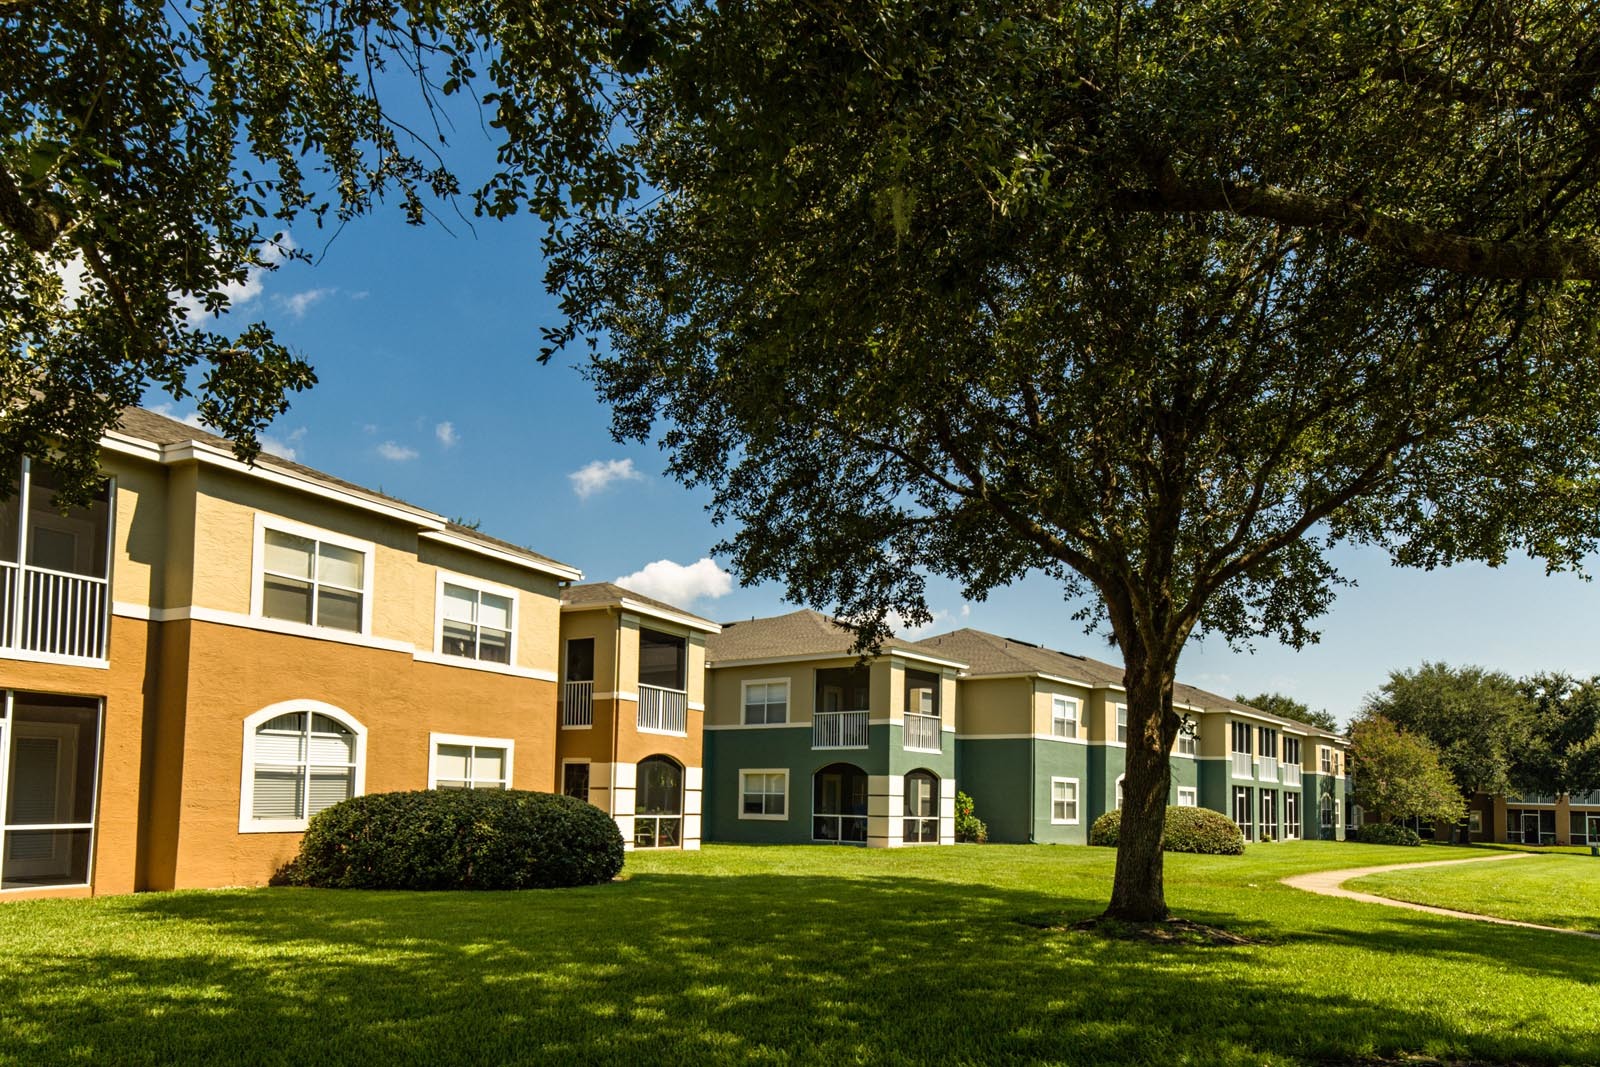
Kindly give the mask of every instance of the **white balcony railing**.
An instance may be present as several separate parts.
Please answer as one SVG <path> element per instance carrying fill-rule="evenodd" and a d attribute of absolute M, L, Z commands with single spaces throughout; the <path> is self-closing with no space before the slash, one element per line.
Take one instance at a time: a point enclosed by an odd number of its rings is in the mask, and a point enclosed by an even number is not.
<path fill-rule="evenodd" d="M 1278 761 L 1275 757 L 1263 756 L 1258 759 L 1257 775 L 1260 781 L 1276 783 L 1279 781 L 1278 768 Z"/>
<path fill-rule="evenodd" d="M 1283 784 L 1287 786 L 1294 786 L 1299 787 L 1302 783 L 1302 769 L 1300 765 L 1291 763 L 1286 763 L 1283 768 Z"/>
<path fill-rule="evenodd" d="M 108 639 L 108 583 L 106 579 L 7 563 L 0 565 L 0 646 L 65 657 L 106 659 Z"/>
<path fill-rule="evenodd" d="M 838 748 L 868 748 L 868 729 L 869 713 L 866 709 L 853 711 L 818 712 L 813 715 L 813 749 Z"/>
<path fill-rule="evenodd" d="M 1231 758 L 1231 764 L 1232 776 L 1236 778 L 1250 778 L 1254 777 L 1251 753 L 1246 752 L 1233 752 Z"/>
<path fill-rule="evenodd" d="M 637 727 L 642 730 L 681 735 L 687 734 L 687 695 L 685 691 L 641 684 L 638 689 Z"/>
<path fill-rule="evenodd" d="M 586 681 L 569 681 L 564 684 L 561 723 L 561 727 L 582 727 L 593 726 L 593 680 Z"/>
<path fill-rule="evenodd" d="M 941 719 L 937 716 L 914 713 L 906 713 L 904 717 L 904 748 L 910 750 L 941 751 Z"/>

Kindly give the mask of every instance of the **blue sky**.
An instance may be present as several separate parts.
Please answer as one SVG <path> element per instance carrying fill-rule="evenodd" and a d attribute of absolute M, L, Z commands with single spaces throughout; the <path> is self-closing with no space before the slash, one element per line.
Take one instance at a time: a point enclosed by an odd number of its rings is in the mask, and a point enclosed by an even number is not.
<path fill-rule="evenodd" d="M 644 591 L 682 600 L 691 589 L 705 592 L 688 606 L 719 621 L 790 611 L 777 587 L 738 588 L 701 561 L 720 536 L 703 510 L 706 497 L 662 476 L 663 457 L 653 448 L 611 442 L 606 412 L 572 362 L 538 365 L 539 327 L 557 323 L 554 303 L 542 290 L 537 225 L 528 219 L 510 221 L 411 228 L 391 209 L 349 225 L 335 240 L 308 227 L 291 236 L 318 261 L 263 274 L 231 316 L 241 323 L 263 318 L 316 366 L 320 383 L 275 424 L 269 447 L 323 470 L 457 517 L 480 521 L 484 530 L 579 566 L 591 580 L 616 580 L 656 563 Z M 1345 551 L 1335 561 L 1359 586 L 1344 590 L 1321 624 L 1322 642 L 1300 653 L 1263 640 L 1250 652 L 1234 652 L 1218 639 L 1191 645 L 1179 669 L 1183 680 L 1227 694 L 1275 689 L 1346 718 L 1389 672 L 1431 659 L 1491 666 L 1517 674 L 1552 668 L 1587 674 L 1600 670 L 1594 636 L 1600 588 L 1569 575 L 1547 578 L 1539 565 L 1520 560 L 1498 570 L 1472 565 L 1425 573 L 1391 568 L 1381 552 Z M 987 602 L 965 605 L 953 585 L 931 586 L 937 628 L 968 625 L 1106 659 L 1116 658 L 1101 639 L 1083 632 L 1055 584 L 1041 576 L 993 593 Z M 194 409 L 152 392 L 149 403 L 178 416 Z"/>

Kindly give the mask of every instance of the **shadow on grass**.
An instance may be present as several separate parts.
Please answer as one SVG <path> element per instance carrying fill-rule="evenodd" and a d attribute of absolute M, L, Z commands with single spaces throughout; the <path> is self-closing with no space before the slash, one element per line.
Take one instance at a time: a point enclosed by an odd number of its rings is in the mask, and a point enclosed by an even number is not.
<path fill-rule="evenodd" d="M 597 889 L 517 894 L 421 894 L 288 890 L 148 896 L 128 901 L 120 934 L 84 956 L 43 949 L 0 970 L 0 1057 L 33 1064 L 72 1060 L 101 1063 L 782 1062 L 968 1062 L 1167 1063 L 1351 1062 L 1353 1055 L 1429 1049 L 1486 1062 L 1585 1062 L 1600 1058 L 1600 1039 L 1572 1031 L 1471 1029 L 1450 1014 L 1363 993 L 1360 979 L 1326 984 L 1301 974 L 1307 952 L 1332 953 L 1353 968 L 1380 968 L 1386 958 L 1461 959 L 1512 965 L 1506 946 L 1578 982 L 1600 983 L 1600 952 L 1534 933 L 1474 930 L 1424 917 L 1366 925 L 1317 920 L 1296 931 L 1226 912 L 1184 911 L 1191 919 L 1279 941 L 1252 948 L 1154 946 L 1038 929 L 1022 920 L 1048 914 L 1080 919 L 1100 911 L 1101 898 L 905 878 L 649 874 Z"/>

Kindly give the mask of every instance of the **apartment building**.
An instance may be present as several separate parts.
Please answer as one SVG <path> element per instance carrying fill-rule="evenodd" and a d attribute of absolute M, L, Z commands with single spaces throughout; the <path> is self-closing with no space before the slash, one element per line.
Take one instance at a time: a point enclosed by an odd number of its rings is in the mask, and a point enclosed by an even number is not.
<path fill-rule="evenodd" d="M 702 835 L 703 746 L 706 640 L 722 631 L 718 624 L 611 583 L 568 586 L 561 594 L 561 687 L 557 751 L 560 791 L 595 804 L 615 818 L 627 848 L 698 848 Z"/>
<path fill-rule="evenodd" d="M 557 789 L 557 688 L 562 585 L 582 577 L 576 568 L 447 521 L 443 516 L 272 456 L 248 467 L 234 459 L 226 441 L 150 412 L 131 409 L 102 443 L 105 481 L 91 507 L 58 509 L 48 462 L 26 462 L 20 493 L 0 507 L 0 858 L 0 893 L 10 896 L 65 895 L 260 883 L 293 854 L 310 815 L 355 793 L 435 787 Z"/>

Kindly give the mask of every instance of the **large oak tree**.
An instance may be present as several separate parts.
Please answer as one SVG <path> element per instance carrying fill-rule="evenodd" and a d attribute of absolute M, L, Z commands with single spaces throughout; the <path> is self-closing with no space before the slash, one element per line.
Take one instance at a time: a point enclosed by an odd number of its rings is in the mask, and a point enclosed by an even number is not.
<path fill-rule="evenodd" d="M 622 438 L 660 437 L 678 478 L 708 487 L 744 580 L 781 579 L 794 599 L 835 609 L 860 623 L 865 647 L 885 633 L 888 616 L 926 621 L 925 575 L 950 576 L 972 597 L 1035 572 L 1051 577 L 1107 625 L 1123 657 L 1130 715 L 1124 822 L 1108 914 L 1138 921 L 1166 915 L 1160 842 L 1174 736 L 1173 681 L 1186 640 L 1198 633 L 1305 644 L 1340 582 L 1327 550 L 1338 542 L 1384 546 L 1399 564 L 1429 567 L 1526 551 L 1558 568 L 1576 566 L 1595 545 L 1600 501 L 1600 381 L 1594 347 L 1600 255 L 1600 27 L 1563 2 L 1253 3 L 1235 0 L 1141 3 L 718 3 L 680 8 L 652 68 L 630 91 L 629 153 L 652 193 L 618 211 L 588 212 L 553 242 L 551 280 L 571 317 L 551 348 L 583 337 L 595 345 L 589 369 Z"/>

